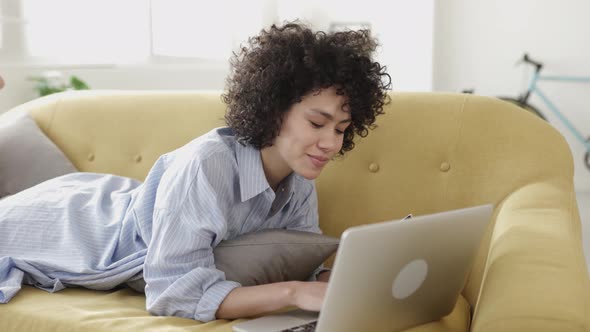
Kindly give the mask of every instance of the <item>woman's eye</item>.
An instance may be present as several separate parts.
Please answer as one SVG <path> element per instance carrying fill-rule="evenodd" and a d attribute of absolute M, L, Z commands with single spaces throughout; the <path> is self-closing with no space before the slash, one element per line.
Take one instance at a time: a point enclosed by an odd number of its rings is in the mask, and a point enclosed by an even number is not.
<path fill-rule="evenodd" d="M 343 135 L 344 133 L 344 131 L 338 130 L 336 130 L 336 133 L 339 135 Z"/>
<path fill-rule="evenodd" d="M 311 121 L 309 121 L 311 125 L 315 128 L 320 128 L 323 126 L 321 125 Z"/>

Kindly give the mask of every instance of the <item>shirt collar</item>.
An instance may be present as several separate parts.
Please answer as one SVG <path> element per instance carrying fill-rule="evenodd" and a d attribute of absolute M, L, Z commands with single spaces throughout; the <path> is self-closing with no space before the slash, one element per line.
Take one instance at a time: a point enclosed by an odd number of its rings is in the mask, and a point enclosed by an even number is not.
<path fill-rule="evenodd" d="M 236 155 L 238 167 L 240 188 L 241 200 L 243 202 L 261 193 L 270 188 L 263 169 L 260 151 L 249 144 L 243 145 L 239 142 L 236 141 Z"/>
<path fill-rule="evenodd" d="M 290 195 L 291 195 L 295 192 L 294 186 L 295 178 L 300 176 L 294 172 L 291 173 L 291 174 L 286 177 L 280 187 L 284 192 Z"/>
<path fill-rule="evenodd" d="M 248 144 L 244 145 L 236 141 L 236 155 L 238 167 L 240 188 L 241 201 L 243 202 L 269 189 L 272 190 L 266 178 L 263 167 L 260 150 L 259 150 Z M 277 191 L 277 195 L 289 194 L 289 198 L 294 192 L 294 188 L 295 178 L 300 176 L 293 172 L 285 178 L 279 188 L 280 193 Z"/>

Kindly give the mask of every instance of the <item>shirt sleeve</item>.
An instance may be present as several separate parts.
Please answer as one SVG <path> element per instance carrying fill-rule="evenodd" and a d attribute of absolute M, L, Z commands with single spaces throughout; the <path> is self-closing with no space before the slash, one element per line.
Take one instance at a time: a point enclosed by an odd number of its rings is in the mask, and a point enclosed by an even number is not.
<path fill-rule="evenodd" d="M 236 282 L 226 280 L 223 272 L 215 268 L 213 252 L 213 247 L 221 241 L 227 231 L 226 213 L 227 203 L 226 190 L 231 190 L 231 176 L 222 172 L 228 168 L 224 161 L 218 158 L 211 158 L 205 163 L 188 165 L 180 168 L 171 167 L 169 174 L 164 175 L 159 187 L 154 211 L 152 237 L 149 244 L 144 269 L 144 278 L 146 282 L 146 306 L 148 311 L 154 315 L 183 317 L 205 322 L 214 320 L 216 311 L 229 292 L 242 285 Z"/>
<path fill-rule="evenodd" d="M 302 201 L 302 203 L 297 211 L 294 218 L 288 223 L 287 229 L 317 233 L 322 234 L 321 228 L 319 228 L 318 205 L 316 188 L 314 183 L 312 181 L 312 186 L 311 190 L 308 194 Z M 330 269 L 324 267 L 322 263 L 307 279 L 307 281 L 316 281 L 319 274 L 326 271 L 330 271 Z"/>

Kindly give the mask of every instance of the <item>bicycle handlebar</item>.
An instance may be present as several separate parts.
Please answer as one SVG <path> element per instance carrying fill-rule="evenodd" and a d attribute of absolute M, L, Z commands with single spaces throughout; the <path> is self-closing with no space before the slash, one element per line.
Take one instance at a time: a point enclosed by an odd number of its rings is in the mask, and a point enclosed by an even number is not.
<path fill-rule="evenodd" d="M 542 63 L 535 61 L 529 57 L 528 53 L 525 53 L 523 56 L 522 61 L 533 65 L 536 67 L 536 71 L 538 72 L 542 69 L 543 65 Z"/>

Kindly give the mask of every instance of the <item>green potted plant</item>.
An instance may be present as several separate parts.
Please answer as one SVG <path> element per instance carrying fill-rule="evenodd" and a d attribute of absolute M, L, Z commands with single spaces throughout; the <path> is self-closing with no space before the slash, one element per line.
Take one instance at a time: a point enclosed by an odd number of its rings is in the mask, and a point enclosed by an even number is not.
<path fill-rule="evenodd" d="M 64 91 L 69 90 L 86 90 L 91 88 L 82 80 L 74 75 L 70 76 L 69 81 L 67 84 L 63 82 L 62 75 L 60 72 L 54 71 L 49 71 L 37 76 L 28 77 L 30 78 L 28 79 L 36 83 L 34 89 L 40 97 L 55 93 Z"/>

